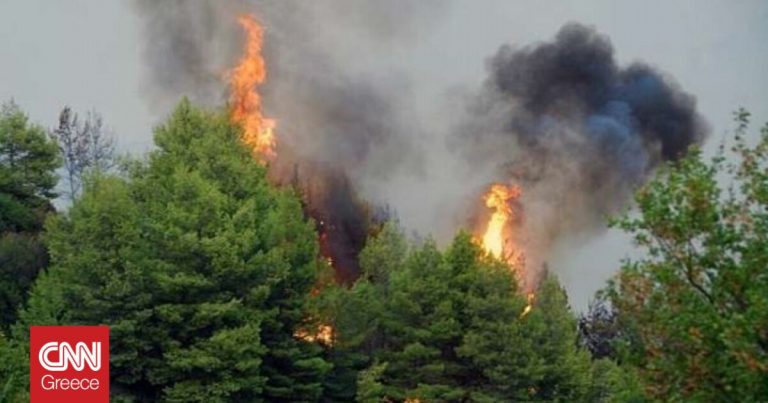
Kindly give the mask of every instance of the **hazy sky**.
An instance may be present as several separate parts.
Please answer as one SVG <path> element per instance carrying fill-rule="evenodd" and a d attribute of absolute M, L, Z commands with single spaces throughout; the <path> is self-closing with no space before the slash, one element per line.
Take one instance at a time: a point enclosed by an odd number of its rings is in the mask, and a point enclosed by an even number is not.
<path fill-rule="evenodd" d="M 447 89 L 457 86 L 475 86 L 485 77 L 484 60 L 504 43 L 519 45 L 551 39 L 564 22 L 575 21 L 593 25 L 610 37 L 621 64 L 641 59 L 674 76 L 683 88 L 697 97 L 700 110 L 713 128 L 708 149 L 731 127 L 731 112 L 740 105 L 749 108 L 758 122 L 768 121 L 768 1 L 755 0 L 719 1 L 557 1 L 463 1 L 441 3 L 444 9 L 435 10 L 436 23 L 415 34 L 412 45 L 383 49 L 379 58 L 368 61 L 400 70 L 419 84 L 416 96 L 427 99 L 441 97 Z M 151 144 L 151 129 L 168 111 L 151 110 L 142 95 L 142 51 L 140 26 L 129 1 L 79 0 L 0 0 L 0 100 L 14 99 L 37 122 L 46 127 L 53 126 L 62 107 L 70 104 L 76 111 L 97 110 L 117 135 L 121 149 L 135 152 L 148 149 Z M 573 267 L 590 267 L 589 276 L 580 276 L 577 269 L 561 274 L 568 285 L 574 305 L 583 306 L 588 297 L 616 267 L 616 261 L 631 249 L 624 238 L 613 233 L 588 242 L 588 247 L 561 258 Z M 596 250 L 605 257 L 594 264 Z"/>

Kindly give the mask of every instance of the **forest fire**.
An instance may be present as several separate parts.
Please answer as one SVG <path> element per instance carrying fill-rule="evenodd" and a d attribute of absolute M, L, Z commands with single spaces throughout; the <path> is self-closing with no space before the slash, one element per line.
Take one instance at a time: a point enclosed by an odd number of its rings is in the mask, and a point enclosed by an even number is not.
<path fill-rule="evenodd" d="M 229 80 L 231 94 L 232 120 L 242 125 L 243 129 L 243 141 L 250 146 L 262 162 L 274 158 L 276 154 L 276 142 L 273 130 L 275 126 L 275 121 L 262 115 L 261 95 L 256 91 L 256 87 L 262 84 L 266 78 L 266 68 L 264 59 L 262 55 L 264 29 L 254 17 L 246 14 L 239 17 L 238 22 L 247 33 L 247 37 L 243 55 L 238 64 L 230 73 Z"/>
<path fill-rule="evenodd" d="M 267 70 L 263 50 L 265 30 L 254 15 L 244 14 L 237 17 L 237 21 L 246 34 L 244 47 L 238 63 L 227 75 L 230 92 L 231 120 L 243 127 L 242 139 L 253 151 L 254 157 L 263 163 L 269 162 L 269 178 L 274 184 L 295 187 L 302 195 L 305 213 L 313 218 L 317 225 L 321 253 L 335 271 L 338 281 L 345 283 L 353 282 L 357 275 L 357 254 L 363 247 L 367 233 L 365 212 L 356 198 L 353 189 L 344 173 L 321 162 L 298 156 L 290 145 L 283 142 L 279 157 L 277 151 L 277 139 L 274 132 L 276 121 L 263 115 L 262 95 L 257 90 L 265 83 Z M 306 175 L 299 179 L 299 170 Z"/>
<path fill-rule="evenodd" d="M 305 341 L 310 342 L 316 342 L 324 345 L 329 346 L 333 345 L 334 337 L 334 329 L 329 325 L 319 325 L 317 328 L 310 331 L 300 329 L 295 332 L 294 336 Z"/>
<path fill-rule="evenodd" d="M 246 40 L 243 54 L 235 68 L 231 70 L 229 78 L 230 89 L 231 117 L 233 122 L 241 125 L 243 129 L 242 141 L 253 149 L 254 157 L 265 163 L 273 160 L 277 157 L 276 146 L 276 138 L 273 131 L 275 127 L 275 120 L 267 118 L 262 113 L 261 95 L 257 92 L 257 87 L 263 84 L 266 78 L 266 64 L 262 54 L 264 34 L 264 29 L 253 15 L 245 14 L 238 17 L 238 22 L 246 33 Z M 330 346 L 333 342 L 334 327 L 320 323 L 315 329 L 298 329 L 293 336 L 308 342 L 315 342 Z M 319 225 L 319 241 L 321 245 L 321 252 L 328 263 L 333 266 L 334 260 L 328 250 L 328 233 L 326 229 L 326 225 L 322 219 L 318 219 Z M 312 207 L 308 208 L 312 214 Z"/>
<path fill-rule="evenodd" d="M 484 196 L 485 203 L 487 207 L 493 210 L 492 212 L 482 239 L 482 244 L 485 250 L 489 253 L 500 259 L 508 261 L 519 253 L 504 246 L 509 243 L 506 234 L 509 223 L 513 216 L 513 212 L 509 202 L 516 199 L 520 196 L 520 188 L 517 186 L 507 186 L 500 184 L 494 184 Z"/>
<path fill-rule="evenodd" d="M 275 160 L 276 156 L 275 120 L 264 117 L 262 110 L 262 97 L 256 89 L 266 81 L 266 64 L 263 56 L 264 28 L 253 15 L 245 14 L 238 17 L 238 22 L 247 35 L 242 55 L 238 63 L 230 72 L 228 78 L 230 88 L 231 120 L 243 127 L 242 140 L 252 148 L 255 157 L 264 163 Z M 484 197 L 485 205 L 492 211 L 480 243 L 487 253 L 508 263 L 516 272 L 518 279 L 522 279 L 525 262 L 523 252 L 515 244 L 512 229 L 515 213 L 512 207 L 521 195 L 521 188 L 516 185 L 493 184 Z M 318 210 L 318 202 L 305 194 L 305 200 L 309 214 L 317 219 L 320 224 L 318 228 L 321 251 L 328 263 L 336 268 L 336 257 L 343 258 L 343 253 L 332 253 L 328 230 L 334 228 L 333 223 L 327 223 L 325 219 L 326 212 Z M 300 331 L 295 336 L 308 341 L 331 344 L 333 329 L 329 326 L 323 325 L 313 331 Z M 324 186 L 325 182 L 322 176 L 316 176 L 314 181 L 306 185 L 310 189 L 315 186 Z M 520 317 L 524 316 L 531 310 L 533 294 L 529 292 L 527 305 Z"/>
<path fill-rule="evenodd" d="M 483 236 L 481 245 L 488 254 L 507 262 L 516 273 L 518 280 L 522 281 L 525 268 L 525 254 L 513 241 L 511 226 L 515 217 L 512 204 L 519 199 L 521 192 L 520 186 L 515 185 L 509 186 L 501 184 L 493 184 L 483 197 L 486 207 L 492 210 Z M 521 318 L 525 316 L 531 311 L 535 294 L 531 292 L 527 294 L 527 304 L 520 316 Z"/>
<path fill-rule="evenodd" d="M 0 7 L 18 23 L 2 26 L 6 70 L 0 117 L 0 401 L 92 401 L 433 402 L 768 401 L 768 126 L 765 111 L 739 107 L 762 101 L 764 31 L 741 28 L 759 25 L 768 10 L 768 1 L 735 7 L 724 4 L 669 7 L 661 0 L 643 7 L 643 16 L 663 24 L 637 24 L 637 8 L 594 1 L 575 4 L 556 14 L 532 3 L 397 1 L 134 0 L 81 13 L 52 1 L 43 8 L 24 0 L 7 0 Z M 714 23 L 703 35 L 691 35 L 692 24 L 667 16 L 681 14 Z M 103 25 L 110 22 L 109 36 L 63 27 Z M 683 84 L 716 82 L 686 91 Z M 672 62 L 674 75 L 657 67 Z M 719 46 L 723 37 L 740 46 Z"/>
<path fill-rule="evenodd" d="M 520 315 L 520 318 L 522 318 L 529 314 L 532 309 L 534 301 L 535 295 L 535 293 L 528 293 L 526 297 L 527 301 L 527 304 Z"/>
<path fill-rule="evenodd" d="M 483 197 L 486 207 L 492 210 L 482 237 L 482 246 L 488 254 L 507 262 L 518 273 L 518 278 L 522 278 L 522 272 L 525 268 L 525 255 L 521 248 L 514 243 L 515 235 L 512 231 L 513 221 L 516 217 L 512 206 L 519 198 L 522 190 L 516 185 L 508 186 L 501 184 L 493 184 Z"/>

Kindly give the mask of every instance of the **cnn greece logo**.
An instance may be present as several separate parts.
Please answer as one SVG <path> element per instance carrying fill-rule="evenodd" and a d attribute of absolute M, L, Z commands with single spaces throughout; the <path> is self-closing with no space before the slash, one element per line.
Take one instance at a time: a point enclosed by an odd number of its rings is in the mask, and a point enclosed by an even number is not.
<path fill-rule="evenodd" d="M 30 402 L 71 402 L 100 403 L 109 401 L 109 328 L 105 326 L 33 326 L 30 330 Z"/>
<path fill-rule="evenodd" d="M 82 371 L 87 363 L 92 371 L 99 371 L 101 367 L 101 342 L 93 342 L 90 349 L 82 342 L 78 342 L 74 349 L 68 342 L 48 342 L 40 349 L 39 356 L 39 361 L 43 368 L 49 371 L 66 371 L 71 363 L 76 371 Z M 49 358 L 51 352 L 58 352 L 58 360 L 53 361 Z"/>

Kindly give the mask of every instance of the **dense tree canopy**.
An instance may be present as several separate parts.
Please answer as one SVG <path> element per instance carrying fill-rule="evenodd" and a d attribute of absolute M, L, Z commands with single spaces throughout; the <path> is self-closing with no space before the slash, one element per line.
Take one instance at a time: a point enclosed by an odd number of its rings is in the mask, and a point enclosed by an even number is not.
<path fill-rule="evenodd" d="M 309 292 L 317 275 L 317 246 L 312 224 L 304 219 L 298 199 L 291 193 L 274 189 L 265 182 L 265 170 L 239 142 L 239 131 L 220 115 L 201 112 L 184 100 L 167 123 L 156 130 L 157 149 L 146 163 L 135 164 L 126 178 L 95 177 L 69 212 L 48 222 L 46 240 L 51 252 L 52 267 L 37 280 L 18 330 L 22 338 L 28 324 L 106 324 L 111 326 L 111 390 L 114 401 L 152 400 L 191 401 L 316 400 L 327 365 L 319 356 L 319 347 L 294 338 L 295 328 L 303 321 Z"/>
<path fill-rule="evenodd" d="M 329 392 L 342 391 L 348 395 L 336 395 L 335 400 L 379 401 L 417 399 L 424 401 L 561 401 L 610 400 L 615 389 L 593 387 L 592 364 L 588 353 L 577 346 L 576 323 L 568 308 L 565 294 L 553 277 L 546 278 L 538 290 L 533 309 L 527 314 L 523 314 L 527 301 L 517 288 L 516 278 L 507 265 L 485 255 L 468 234 L 459 234 L 447 250 L 441 253 L 431 241 L 410 248 L 397 228 L 390 224 L 375 238 L 371 239 L 361 255 L 364 276 L 350 290 L 340 290 L 326 301 L 334 312 L 331 316 L 337 335 L 331 360 L 336 364 L 333 381 L 344 385 L 330 388 Z M 349 368 L 355 366 L 360 370 L 355 379 Z M 612 367 L 605 372 L 616 373 L 619 369 Z"/>
<path fill-rule="evenodd" d="M 461 231 L 444 250 L 430 240 L 408 240 L 395 222 L 374 225 L 359 258 L 362 274 L 351 286 L 336 285 L 318 246 L 318 236 L 295 191 L 268 183 L 266 169 L 240 141 L 241 131 L 222 113 L 199 110 L 185 100 L 155 133 L 156 148 L 146 159 L 127 162 L 118 175 L 94 171 L 69 210 L 55 213 L 52 204 L 60 160 L 57 144 L 13 105 L 5 105 L 0 118 L 0 402 L 27 400 L 29 325 L 104 324 L 111 326 L 110 387 L 113 401 L 265 401 L 456 402 L 539 401 L 583 402 L 708 401 L 760 401 L 768 392 L 768 126 L 754 147 L 745 139 L 749 114 L 740 110 L 734 152 L 738 162 L 730 162 L 723 152 L 707 162 L 698 150 L 665 169 L 636 195 L 638 211 L 616 220 L 647 252 L 643 258 L 628 260 L 578 324 L 554 275 L 544 276 L 530 301 L 519 286 L 513 267 L 486 254 L 470 235 Z"/>
<path fill-rule="evenodd" d="M 9 325 L 15 321 L 17 309 L 25 302 L 27 292 L 38 272 L 47 264 L 47 254 L 38 236 L 46 216 L 53 211 L 51 202 L 55 195 L 53 190 L 57 182 L 55 171 L 59 164 L 58 151 L 55 143 L 47 138 L 42 128 L 30 123 L 27 116 L 14 103 L 6 103 L 0 110 L 0 330 L 6 330 Z"/>
<path fill-rule="evenodd" d="M 56 196 L 53 190 L 57 183 L 55 171 L 60 162 L 56 143 L 49 139 L 42 128 L 29 122 L 28 117 L 13 103 L 5 103 L 0 110 L 0 231 L 36 231 L 40 229 L 47 212 L 51 210 L 50 200 Z"/>

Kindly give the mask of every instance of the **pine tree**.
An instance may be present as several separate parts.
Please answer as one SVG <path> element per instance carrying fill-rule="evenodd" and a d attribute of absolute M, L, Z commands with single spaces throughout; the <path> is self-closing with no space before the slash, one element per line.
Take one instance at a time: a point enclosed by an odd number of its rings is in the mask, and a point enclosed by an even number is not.
<path fill-rule="evenodd" d="M 14 231 L 19 232 L 35 232 L 41 230 L 46 214 L 52 210 L 51 201 L 56 195 L 53 190 L 58 180 L 55 173 L 60 163 L 56 144 L 46 136 L 42 128 L 29 122 L 28 118 L 13 102 L 4 104 L 0 110 L 0 232 Z"/>
<path fill-rule="evenodd" d="M 588 353 L 577 345 L 575 319 L 570 313 L 564 293 L 553 277 L 544 282 L 531 314 L 521 315 L 528 303 L 518 290 L 515 275 L 506 264 L 487 256 L 467 233 L 460 233 L 446 251 L 442 253 L 431 240 L 409 248 L 401 232 L 389 223 L 377 237 L 370 239 L 362 254 L 363 277 L 348 291 L 337 291 L 332 305 L 336 310 L 337 342 L 336 371 L 346 366 L 347 373 L 358 371 L 357 382 L 348 387 L 355 390 L 358 401 L 418 399 L 422 401 L 584 401 L 591 392 L 592 371 Z"/>
<path fill-rule="evenodd" d="M 16 320 L 17 309 L 25 302 L 27 293 L 34 279 L 47 263 L 47 254 L 39 239 L 39 234 L 46 216 L 54 210 L 51 202 L 56 196 L 53 190 L 57 182 L 55 171 L 60 163 L 57 152 L 56 144 L 47 138 L 42 128 L 30 123 L 27 116 L 13 102 L 2 106 L 0 113 L 0 331 L 7 331 L 9 326 Z"/>
<path fill-rule="evenodd" d="M 135 163 L 126 178 L 96 177 L 86 184 L 83 196 L 75 202 L 68 215 L 49 221 L 46 239 L 51 251 L 52 267 L 36 282 L 16 338 L 23 339 L 28 324 L 108 324 L 111 328 L 111 390 L 113 401 L 308 401 L 317 400 L 328 365 L 320 357 L 319 347 L 296 338 L 293 333 L 306 314 L 309 293 L 316 279 L 318 246 L 312 224 L 304 219 L 299 201 L 292 192 L 273 189 L 266 181 L 265 170 L 239 141 L 240 132 L 222 115 L 195 110 L 185 99 L 154 137 L 159 150 L 152 152 L 147 163 Z"/>

